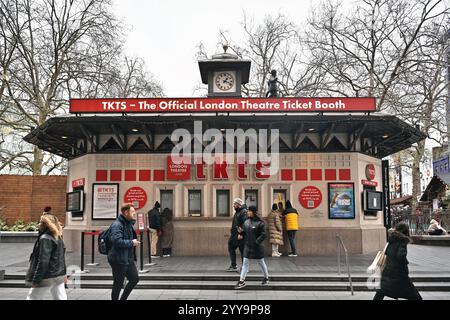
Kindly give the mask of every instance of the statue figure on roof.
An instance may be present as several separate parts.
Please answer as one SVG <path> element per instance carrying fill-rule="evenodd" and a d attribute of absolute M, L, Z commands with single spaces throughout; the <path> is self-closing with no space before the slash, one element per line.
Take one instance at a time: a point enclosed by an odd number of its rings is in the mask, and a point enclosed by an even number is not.
<path fill-rule="evenodd" d="M 272 70 L 271 73 L 271 75 L 268 81 L 268 90 L 266 94 L 266 97 L 273 98 L 275 98 L 279 97 L 278 88 L 278 83 L 277 72 L 276 70 Z"/>

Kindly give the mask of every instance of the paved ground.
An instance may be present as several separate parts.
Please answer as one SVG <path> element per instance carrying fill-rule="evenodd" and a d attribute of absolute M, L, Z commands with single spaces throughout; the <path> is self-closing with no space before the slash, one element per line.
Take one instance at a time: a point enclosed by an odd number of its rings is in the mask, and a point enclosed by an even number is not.
<path fill-rule="evenodd" d="M 348 292 L 326 292 L 304 291 L 242 291 L 220 290 L 156 290 L 134 290 L 130 295 L 129 300 L 231 300 L 314 300 L 373 300 L 374 292 L 356 292 L 353 296 Z M 111 289 L 69 289 L 67 292 L 69 300 L 110 300 Z M 20 289 L 10 289 L 0 288 L 0 300 L 22 300 L 26 298 L 29 289 L 22 288 Z M 424 300 L 450 300 L 450 292 L 422 292 L 421 294 Z M 49 295 L 45 298 L 51 299 Z M 392 300 L 387 297 L 386 300 Z"/>
<path fill-rule="evenodd" d="M 321 273 L 337 273 L 337 256 L 299 256 L 295 257 L 265 258 L 270 272 L 274 274 Z M 445 274 L 450 275 L 450 247 L 425 246 L 417 245 L 408 245 L 408 251 L 409 269 L 412 274 Z M 171 257 L 152 259 L 157 264 L 151 267 L 151 272 L 174 273 L 211 273 L 223 272 L 229 265 L 228 257 Z M 7 274 L 16 273 L 25 273 L 28 266 L 28 258 L 32 250 L 33 244 L 23 243 L 12 244 L 6 243 L 0 243 L 0 269 L 5 269 Z M 374 258 L 374 254 L 365 255 L 359 254 L 349 256 L 351 273 L 364 273 Z M 104 255 L 95 255 L 96 262 L 101 264 L 97 267 L 84 267 L 94 273 L 111 273 L 110 268 Z M 80 266 L 80 253 L 67 253 L 66 258 L 67 266 L 73 265 Z M 250 270 L 258 271 L 257 264 L 252 264 Z M 85 256 L 85 263 L 90 263 L 90 256 Z M 344 257 L 342 257 L 342 268 L 344 271 Z M 143 262 L 148 263 L 148 257 Z"/>
<path fill-rule="evenodd" d="M 250 300 L 257 299 L 280 300 L 365 300 L 373 298 L 374 292 L 356 292 L 354 296 L 347 292 L 281 291 L 243 291 L 221 290 L 146 290 L 140 289 L 133 292 L 129 299 L 138 300 L 201 300 L 205 299 L 220 300 Z M 435 275 L 450 276 L 450 247 L 444 247 L 409 245 L 408 254 L 411 275 Z M 228 257 L 172 257 L 153 259 L 156 265 L 149 268 L 152 273 L 198 273 L 211 274 L 224 273 L 224 269 L 229 265 Z M 337 273 L 337 267 L 336 256 L 301 256 L 294 258 L 286 257 L 266 259 L 271 274 L 316 274 Z M 28 266 L 28 257 L 32 249 L 33 244 L 12 244 L 0 243 L 0 269 L 5 269 L 7 274 L 24 273 Z M 68 289 L 68 299 L 77 300 L 110 300 L 110 289 Z M 356 274 L 363 274 L 375 255 L 350 255 L 351 273 Z M 7 300 L 25 299 L 28 289 L 8 289 L 0 288 L 0 300 Z M 99 267 L 86 267 L 93 273 L 111 273 L 110 269 L 104 256 L 96 256 L 96 261 L 101 263 Z M 450 292 L 422 292 L 423 299 L 440 300 L 450 300 Z M 75 253 L 67 253 L 67 265 L 80 265 L 80 255 Z M 259 272 L 257 265 L 253 264 L 249 270 Z M 90 257 L 86 256 L 85 261 L 90 263 Z"/>

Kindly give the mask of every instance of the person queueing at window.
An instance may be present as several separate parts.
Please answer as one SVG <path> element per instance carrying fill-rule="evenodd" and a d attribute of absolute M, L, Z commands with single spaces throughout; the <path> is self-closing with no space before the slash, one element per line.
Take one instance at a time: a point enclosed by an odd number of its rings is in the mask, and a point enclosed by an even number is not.
<path fill-rule="evenodd" d="M 282 255 L 279 251 L 279 245 L 284 245 L 283 236 L 283 229 L 281 220 L 280 215 L 277 204 L 273 204 L 272 209 L 267 218 L 268 223 L 269 237 L 269 241 L 272 247 L 272 257 L 279 257 Z"/>
<path fill-rule="evenodd" d="M 244 243 L 243 239 L 238 239 L 239 232 L 241 232 L 244 223 L 247 218 L 246 214 L 247 212 L 247 208 L 243 200 L 239 198 L 235 198 L 233 201 L 233 206 L 235 210 L 235 213 L 233 217 L 231 230 L 230 231 L 230 237 L 228 243 L 228 248 L 231 264 L 227 271 L 231 272 L 238 271 L 236 260 L 236 249 L 239 249 L 241 256 L 241 260 L 243 259 Z"/>
<path fill-rule="evenodd" d="M 256 259 L 263 273 L 264 277 L 261 284 L 266 286 L 269 282 L 269 275 L 267 267 L 264 260 L 264 247 L 263 243 L 266 238 L 266 231 L 265 225 L 261 218 L 258 215 L 256 206 L 250 206 L 247 213 L 248 218 L 245 222 L 242 230 L 238 237 L 239 239 L 243 239 L 245 243 L 243 266 L 242 268 L 239 282 L 236 284 L 235 289 L 240 289 L 246 286 L 245 281 L 249 268 L 249 259 Z"/>
<path fill-rule="evenodd" d="M 157 201 L 156 201 L 153 208 L 148 212 L 149 229 L 151 238 L 151 258 L 159 258 L 158 253 L 158 246 L 159 238 L 162 234 L 162 224 L 160 210 L 161 206 L 159 202 Z M 162 252 L 161 255 L 162 257 Z"/>
<path fill-rule="evenodd" d="M 288 256 L 291 257 L 297 257 L 296 242 L 296 238 L 295 240 L 297 230 L 299 229 L 298 224 L 298 213 L 296 209 L 292 207 L 291 201 L 287 200 L 286 203 L 286 208 L 283 213 L 285 220 L 286 229 L 291 249 L 291 251 Z"/>

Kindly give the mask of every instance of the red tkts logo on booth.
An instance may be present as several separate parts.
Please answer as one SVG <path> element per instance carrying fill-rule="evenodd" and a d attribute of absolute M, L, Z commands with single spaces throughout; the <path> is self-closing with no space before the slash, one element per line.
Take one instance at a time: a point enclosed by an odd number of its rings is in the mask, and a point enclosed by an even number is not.
<path fill-rule="evenodd" d="M 312 186 L 307 186 L 300 191 L 299 196 L 299 201 L 302 206 L 306 209 L 314 209 L 318 207 L 321 204 L 322 200 L 322 194 L 320 190 L 316 187 Z"/>
<path fill-rule="evenodd" d="M 80 178 L 82 179 L 77 179 L 72 181 L 72 188 L 74 188 L 81 187 L 85 185 L 85 178 Z"/>
<path fill-rule="evenodd" d="M 190 173 L 191 165 L 189 162 L 189 158 L 178 157 L 177 161 L 174 161 L 171 156 L 167 156 L 167 180 L 189 180 L 190 178 Z"/>
<path fill-rule="evenodd" d="M 127 190 L 124 197 L 124 202 L 127 203 L 131 203 L 135 209 L 140 209 L 144 207 L 147 201 L 147 195 L 144 189 L 143 189 L 139 187 L 132 187 Z"/>
<path fill-rule="evenodd" d="M 366 167 L 366 176 L 369 181 L 371 181 L 375 179 L 375 166 L 372 164 L 368 164 Z"/>

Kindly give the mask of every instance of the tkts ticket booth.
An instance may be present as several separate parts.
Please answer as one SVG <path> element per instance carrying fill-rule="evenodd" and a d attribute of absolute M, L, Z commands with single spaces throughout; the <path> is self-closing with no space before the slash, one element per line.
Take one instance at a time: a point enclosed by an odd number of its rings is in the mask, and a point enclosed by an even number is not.
<path fill-rule="evenodd" d="M 375 113 L 375 98 L 241 98 L 241 84 L 248 82 L 250 62 L 225 53 L 199 63 L 202 80 L 209 88 L 208 98 L 97 99 L 91 100 L 72 100 L 70 106 L 71 116 L 53 117 L 26 136 L 25 140 L 43 149 L 69 159 L 67 216 L 64 236 L 68 251 L 80 250 L 80 232 L 107 228 L 116 217 L 121 203 L 130 202 L 134 204 L 138 212 L 147 213 L 158 200 L 162 209 L 170 208 L 174 215 L 173 255 L 186 256 L 227 255 L 227 244 L 233 212 L 232 199 L 238 197 L 245 199 L 246 205 L 256 205 L 262 218 L 267 216 L 274 202 L 285 202 L 288 198 L 299 213 L 299 230 L 296 238 L 299 255 L 317 255 L 336 253 L 336 236 L 340 234 L 350 253 L 368 253 L 382 249 L 385 242 L 389 208 L 387 202 L 389 191 L 387 163 L 382 158 L 406 148 L 425 138 L 421 132 L 394 116 Z M 227 161 L 219 154 L 215 154 L 214 163 L 206 163 L 201 155 L 210 150 L 219 133 L 225 135 L 230 129 L 240 137 L 239 130 L 257 133 L 256 139 L 260 139 L 261 130 L 279 130 L 279 156 L 274 173 L 274 161 L 259 161 L 250 164 L 246 155 L 240 158 L 232 142 L 223 140 L 223 149 L 234 151 L 234 162 Z M 171 153 L 184 139 L 193 150 L 200 145 L 200 156 L 192 156 L 190 163 L 174 163 Z M 254 141 L 255 137 L 245 139 L 246 153 L 257 144 L 259 153 L 262 140 Z M 185 138 L 173 140 L 173 132 L 181 132 Z M 274 156 L 276 149 L 269 143 L 269 155 Z"/>

